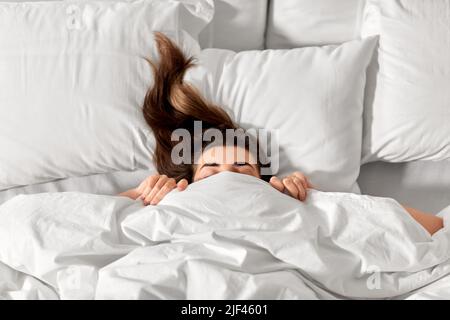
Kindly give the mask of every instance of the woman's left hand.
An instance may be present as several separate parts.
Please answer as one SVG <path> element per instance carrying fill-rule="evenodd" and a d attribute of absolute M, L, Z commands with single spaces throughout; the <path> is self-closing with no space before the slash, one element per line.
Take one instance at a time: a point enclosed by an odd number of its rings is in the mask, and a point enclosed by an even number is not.
<path fill-rule="evenodd" d="M 269 182 L 274 188 L 281 192 L 287 191 L 289 195 L 301 201 L 305 201 L 307 196 L 308 189 L 312 187 L 306 176 L 300 172 L 295 172 L 290 175 L 282 179 L 275 176 L 272 177 Z"/>

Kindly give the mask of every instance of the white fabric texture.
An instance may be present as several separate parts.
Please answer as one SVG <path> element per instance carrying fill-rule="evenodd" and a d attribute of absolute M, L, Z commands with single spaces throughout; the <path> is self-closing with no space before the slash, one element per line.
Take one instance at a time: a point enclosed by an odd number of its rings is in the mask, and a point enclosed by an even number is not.
<path fill-rule="evenodd" d="M 213 19 L 204 30 L 200 33 L 199 40 L 202 48 L 215 48 L 228 49 L 236 51 L 263 49 L 264 45 L 268 4 L 268 0 L 253 0 L 249 1 L 235 0 L 214 0 L 214 5 L 215 9 Z"/>
<path fill-rule="evenodd" d="M 367 101 L 365 107 L 365 126 L 363 152 L 363 162 L 380 160 L 394 162 L 403 162 L 417 160 L 443 160 L 450 159 L 450 94 L 448 88 L 450 81 L 450 30 L 449 26 L 450 2 L 446 0 L 425 1 L 421 0 L 369 0 L 365 10 L 362 27 L 362 36 L 379 35 L 380 41 L 377 57 L 371 65 L 368 77 Z"/>
<path fill-rule="evenodd" d="M 143 98 L 151 83 L 151 69 L 145 58 L 155 58 L 157 54 L 153 39 L 153 31 L 161 31 L 166 33 L 188 52 L 199 50 L 198 43 L 192 39 L 198 35 L 200 27 L 206 25 L 211 17 L 213 8 L 209 1 L 201 1 L 191 5 L 178 1 L 138 0 L 127 2 L 96 1 L 17 3 L 0 3 L 0 151 L 0 190 L 62 178 L 121 170 L 125 171 L 152 168 L 153 138 L 141 114 Z"/>
<path fill-rule="evenodd" d="M 449 250 L 450 230 L 446 219 L 444 228 L 431 236 L 395 200 L 342 193 L 326 193 L 313 190 L 305 202 L 301 202 L 279 192 L 262 180 L 246 175 L 224 172 L 192 184 L 183 192 L 173 191 L 157 206 L 143 207 L 141 203 L 127 198 L 74 193 L 50 193 L 18 196 L 0 206 L 0 261 L 11 268 L 32 276 L 48 286 L 62 298 L 112 299 L 237 298 L 247 299 L 288 298 L 404 298 L 450 273 Z"/>
<path fill-rule="evenodd" d="M 46 192 L 59 192 L 76 191 L 88 193 L 107 195 L 116 195 L 130 189 L 135 188 L 148 177 L 156 173 L 156 169 L 130 171 L 117 171 L 106 173 L 60 179 L 54 181 L 12 188 L 0 192 L 0 205 L 15 196 L 21 194 L 30 194 Z"/>
<path fill-rule="evenodd" d="M 0 300 L 54 300 L 59 299 L 59 295 L 52 287 L 37 279 L 29 275 L 17 271 L 0 262 Z"/>
<path fill-rule="evenodd" d="M 356 181 L 359 173 L 360 163 L 362 128 L 362 118 L 366 69 L 377 42 L 376 38 L 362 40 L 356 40 L 337 46 L 314 47 L 282 50 L 249 51 L 236 53 L 228 50 L 210 49 L 203 50 L 198 58 L 199 66 L 187 75 L 186 80 L 196 84 L 208 99 L 225 108 L 238 124 L 246 129 L 259 128 L 276 131 L 280 152 L 271 158 L 279 160 L 279 170 L 271 173 L 283 176 L 299 170 L 303 172 L 318 189 L 329 191 L 358 192 Z"/>
<path fill-rule="evenodd" d="M 359 24 L 361 15 L 365 0 L 271 0 L 268 16 L 268 21 L 266 37 L 266 48 L 280 49 L 310 46 L 336 44 L 359 38 Z"/>
<path fill-rule="evenodd" d="M 450 161 L 415 161 L 402 163 L 374 162 L 365 164 L 361 168 L 358 183 L 362 194 L 366 194 L 383 197 L 390 197 L 395 199 L 405 205 L 422 210 L 431 214 L 435 214 L 450 203 Z"/>

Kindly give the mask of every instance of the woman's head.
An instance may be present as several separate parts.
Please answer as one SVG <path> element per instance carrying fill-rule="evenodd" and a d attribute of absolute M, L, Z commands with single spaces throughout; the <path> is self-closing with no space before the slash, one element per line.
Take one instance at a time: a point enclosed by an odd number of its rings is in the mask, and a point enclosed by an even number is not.
<path fill-rule="evenodd" d="M 201 143 L 200 155 L 192 153 L 190 163 L 174 163 L 171 152 L 178 143 L 171 138 L 175 129 L 185 129 L 194 136 L 195 123 L 200 121 L 202 125 L 202 134 L 209 129 L 217 129 L 221 131 L 238 129 L 237 126 L 223 109 L 205 100 L 195 87 L 183 81 L 186 71 L 194 65 L 194 59 L 186 56 L 171 40 L 161 33 L 155 33 L 155 39 L 159 53 L 159 60 L 157 64 L 152 61 L 148 61 L 152 67 L 154 76 L 154 84 L 147 93 L 144 101 L 143 110 L 144 118 L 153 131 L 156 139 L 156 145 L 154 160 L 158 172 L 174 178 L 177 180 L 186 179 L 191 182 L 221 171 L 233 171 L 260 177 L 260 168 L 257 153 L 251 151 L 247 144 L 242 145 L 221 143 Z M 229 159 L 243 160 L 247 159 L 242 163 Z M 222 157 L 223 154 L 229 154 L 231 157 Z M 190 142 L 194 147 L 195 141 Z"/>

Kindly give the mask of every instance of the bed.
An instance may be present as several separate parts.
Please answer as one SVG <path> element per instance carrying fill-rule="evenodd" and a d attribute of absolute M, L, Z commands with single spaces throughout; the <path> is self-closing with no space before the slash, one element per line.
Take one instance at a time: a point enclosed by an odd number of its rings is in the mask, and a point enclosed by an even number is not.
<path fill-rule="evenodd" d="M 340 127 L 330 129 L 324 125 L 321 131 L 331 130 L 329 134 L 346 141 L 334 141 L 328 145 L 326 150 L 319 150 L 320 143 L 331 139 L 321 140 L 309 147 L 317 150 L 317 155 L 311 158 L 306 158 L 299 168 L 312 176 L 313 180 L 337 199 L 341 199 L 340 192 L 386 198 L 383 207 L 398 213 L 397 218 L 393 223 L 398 223 L 398 228 L 394 230 L 399 233 L 408 231 L 410 235 L 393 239 L 394 243 L 405 242 L 415 254 L 404 258 L 399 257 L 391 268 L 387 267 L 379 260 L 369 264 L 370 258 L 364 250 L 352 248 L 345 252 L 356 259 L 352 263 L 363 271 L 357 274 L 343 270 L 343 274 L 327 278 L 326 274 L 315 273 L 314 268 L 319 268 L 317 263 L 306 264 L 286 257 L 293 252 L 280 250 L 285 243 L 280 242 L 278 248 L 267 243 L 256 235 L 252 237 L 233 232 L 234 220 L 214 220 L 222 211 L 218 210 L 213 218 L 194 206 L 185 208 L 180 204 L 183 196 L 176 194 L 169 198 L 165 208 L 148 210 L 152 214 L 150 220 L 145 219 L 138 214 L 145 211 L 137 203 L 122 197 L 113 197 L 119 193 L 135 187 L 144 179 L 155 172 L 151 160 L 151 149 L 154 143 L 150 134 L 135 110 L 129 109 L 119 110 L 124 105 L 139 105 L 142 97 L 141 93 L 148 84 L 148 73 L 136 70 L 149 70 L 145 62 L 136 60 L 144 52 L 153 52 L 152 44 L 145 44 L 138 38 L 133 38 L 139 46 L 130 45 L 126 47 L 127 53 L 133 59 L 118 55 L 105 55 L 107 62 L 120 62 L 127 66 L 123 69 L 107 70 L 108 64 L 99 64 L 94 68 L 95 60 L 86 63 L 85 68 L 99 70 L 99 74 L 83 78 L 83 71 L 76 73 L 73 68 L 83 66 L 82 59 L 73 64 L 62 61 L 61 66 L 81 83 L 80 89 L 73 98 L 82 105 L 87 105 L 93 100 L 99 113 L 96 117 L 101 117 L 110 105 L 114 105 L 119 111 L 111 116 L 111 122 L 105 122 L 103 127 L 96 128 L 91 124 L 83 125 L 74 117 L 73 126 L 68 128 L 64 123 L 67 114 L 54 113 L 64 97 L 55 97 L 47 101 L 39 94 L 37 100 L 43 100 L 40 106 L 48 108 L 63 125 L 59 128 L 62 137 L 61 144 L 55 140 L 47 140 L 48 146 L 41 150 L 30 152 L 27 157 L 36 156 L 38 160 L 30 165 L 24 161 L 23 153 L 18 152 L 8 144 L 11 140 L 0 140 L 2 147 L 10 151 L 9 159 L 2 150 L 4 156 L 0 158 L 4 163 L 11 166 L 16 171 L 7 171 L 8 166 L 1 167 L 0 180 L 0 212 L 5 216 L 21 211 L 17 221 L 24 223 L 23 227 L 17 228 L 22 234 L 33 233 L 33 227 L 27 223 L 40 203 L 47 203 L 43 199 L 59 200 L 60 206 L 48 212 L 67 212 L 70 217 L 77 217 L 77 212 L 63 206 L 62 202 L 71 203 L 86 215 L 98 212 L 101 217 L 108 221 L 107 227 L 99 222 L 93 221 L 92 228 L 93 232 L 104 227 L 108 230 L 98 238 L 91 235 L 82 234 L 79 239 L 80 243 L 87 243 L 87 247 L 73 249 L 73 243 L 55 249 L 52 243 L 58 237 L 52 238 L 46 233 L 42 233 L 40 241 L 49 245 L 39 245 L 38 235 L 29 243 L 19 244 L 21 239 L 17 238 L 17 252 L 29 250 L 30 245 L 34 248 L 28 255 L 41 254 L 44 258 L 39 263 L 42 267 L 35 267 L 36 261 L 20 261 L 20 257 L 4 248 L 0 252 L 0 297 L 6 299 L 193 299 L 203 298 L 224 299 L 349 299 L 357 298 L 406 299 L 450 299 L 450 280 L 446 246 L 449 238 L 446 230 L 434 238 L 429 238 L 407 221 L 398 218 L 401 210 L 394 205 L 391 200 L 435 214 L 446 216 L 450 202 L 450 163 L 448 136 L 445 127 L 439 131 L 429 129 L 433 125 L 439 128 L 443 127 L 438 120 L 425 124 L 419 144 L 414 142 L 409 145 L 410 129 L 405 123 L 388 124 L 395 128 L 400 128 L 395 136 L 387 136 L 383 130 L 388 130 L 382 125 L 377 124 L 386 115 L 385 109 L 377 113 L 376 104 L 390 96 L 388 92 L 380 98 L 381 90 L 371 91 L 375 84 L 381 87 L 387 77 L 377 78 L 378 83 L 371 78 L 374 74 L 367 73 L 367 83 L 358 88 L 358 76 L 345 69 L 350 64 L 344 61 L 336 61 L 337 68 L 342 72 L 342 78 L 336 78 L 336 83 L 351 83 L 354 76 L 354 92 L 348 92 L 344 99 L 336 95 L 336 100 L 342 99 L 342 108 L 338 113 L 340 118 L 353 119 L 347 123 L 343 119 Z M 258 75 L 258 70 L 274 70 L 279 66 L 269 66 L 265 69 L 258 61 L 265 61 L 263 49 L 272 49 L 276 60 L 276 50 L 282 50 L 297 55 L 300 62 L 303 58 L 303 51 L 295 51 L 321 46 L 330 46 L 330 54 L 343 43 L 354 41 L 360 41 L 361 37 L 370 36 L 375 32 L 370 19 L 384 11 L 375 9 L 384 5 L 382 0 L 370 0 L 366 1 L 350 0 L 341 1 L 323 0 L 318 1 L 308 0 L 256 0 L 251 2 L 231 0 L 199 0 L 197 4 L 193 1 L 171 1 L 172 5 L 168 7 L 157 0 L 144 0 L 130 1 L 135 7 L 128 11 L 126 2 L 120 1 L 99 1 L 98 7 L 85 1 L 56 1 L 67 10 L 70 18 L 66 24 L 73 30 L 83 30 L 83 25 L 78 25 L 77 19 L 78 15 L 93 6 L 92 12 L 98 12 L 99 32 L 111 26 L 111 19 L 101 13 L 104 8 L 112 6 L 118 13 L 117 29 L 112 28 L 110 34 L 118 31 L 122 35 L 136 33 L 136 37 L 142 36 L 138 31 L 138 23 L 129 27 L 126 23 L 130 16 L 139 16 L 140 9 L 147 4 L 146 12 L 153 18 L 153 6 L 166 11 L 165 20 L 149 26 L 147 31 L 163 29 L 173 33 L 173 37 L 181 42 L 186 49 L 197 54 L 206 62 L 200 66 L 205 69 L 212 68 L 216 73 L 207 74 L 201 72 L 192 75 L 192 81 L 204 90 L 204 94 L 213 99 L 220 97 L 218 102 L 230 108 L 231 112 L 245 125 L 252 121 L 258 126 L 266 125 L 275 127 L 279 125 L 270 118 L 271 109 L 252 110 L 249 101 L 256 101 L 262 106 L 274 101 L 271 97 L 257 97 L 258 93 L 264 91 L 263 76 L 264 72 Z M 285 130 L 297 133 L 286 146 L 282 146 L 282 151 L 290 154 L 291 163 L 280 163 L 282 174 L 297 168 L 292 160 L 305 154 L 289 148 L 303 132 L 295 126 L 300 119 Z M 358 66 L 365 72 L 367 66 L 371 67 L 368 54 L 366 59 L 361 52 L 370 50 L 372 43 L 353 44 L 362 48 L 341 49 L 346 55 L 355 54 L 353 70 Z M 363 235 L 355 231 L 347 231 L 324 212 L 322 223 L 329 225 L 331 230 L 338 232 L 337 238 L 331 237 L 337 246 L 342 245 L 338 239 Z M 0 49 L 7 53 L 2 56 L 4 62 L 9 52 L 7 48 L 21 48 L 21 44 L 15 40 L 28 32 L 34 21 L 18 29 L 17 33 L 8 36 L 3 33 L 0 37 L 5 37 L 13 45 L 9 47 L 7 41 Z M 115 45 L 120 46 L 120 41 L 97 45 L 88 33 L 78 40 L 90 44 L 84 50 L 96 52 L 116 49 Z M 66 88 L 73 83 L 57 83 L 60 79 L 54 69 L 45 67 L 45 60 L 34 60 L 43 65 L 44 75 L 54 74 L 54 81 L 47 85 L 49 92 L 58 88 Z M 439 102 L 444 104 L 450 100 L 445 96 L 435 98 L 436 109 L 429 114 L 448 121 L 448 111 L 439 108 Z M 353 160 L 337 164 L 330 151 L 341 146 L 346 146 L 346 155 Z M 65 18 L 50 4 L 37 3 L 22 4 L 39 13 L 43 6 L 48 6 L 56 19 Z M 448 80 L 449 64 L 438 57 L 434 60 L 443 65 L 442 72 L 435 72 L 439 80 L 431 79 L 435 82 Z M 102 149 L 90 148 L 79 162 L 75 163 L 73 159 L 83 151 L 83 144 L 93 137 L 92 145 L 105 145 Z M 45 48 L 45 42 L 35 41 L 33 59 L 44 54 L 45 50 L 61 50 L 56 47 Z M 327 252 L 315 257 L 313 249 L 320 251 L 317 247 L 312 246 L 305 250 L 313 261 L 325 261 L 332 253 Z M 450 50 L 448 44 L 437 35 L 439 30 L 432 29 L 430 38 L 440 45 L 442 50 Z M 19 99 L 20 90 L 10 88 L 11 94 L 0 95 L 0 101 L 7 102 Z M 428 14 L 448 10 L 449 6 L 444 0 L 434 6 L 430 5 Z M 241 79 L 237 82 L 231 81 L 231 77 L 239 74 L 238 67 L 250 78 L 257 79 L 250 84 Z M 157 220 L 161 229 L 145 232 L 137 227 Z M 420 260 L 420 250 L 426 250 L 419 246 L 421 242 L 427 243 L 431 258 L 425 262 Z M 63 133 L 78 129 L 79 143 L 71 143 Z M 111 77 L 111 82 L 105 82 L 104 86 L 96 84 L 101 70 Z M 36 36 L 38 40 L 52 26 L 41 22 L 42 32 L 30 33 L 28 37 Z M 380 290 L 374 290 L 366 284 L 375 279 L 375 287 L 379 274 L 384 287 Z M 126 114 L 133 114 L 133 122 L 128 126 L 118 119 Z M 212 192 L 219 194 L 226 193 L 226 189 L 204 187 L 203 193 Z M 309 100 L 299 100 L 298 96 L 286 97 L 287 106 L 297 100 L 303 103 L 313 103 Z M 126 78 L 131 85 L 121 88 L 112 80 Z M 65 46 L 70 38 L 55 32 L 54 36 Z M 288 237 L 288 231 L 295 227 L 287 223 L 279 228 L 287 232 L 279 238 Z M 238 85 L 248 89 L 247 96 L 243 98 L 239 95 Z M 236 182 L 236 188 L 257 182 L 244 180 Z M 187 222 L 176 217 L 177 212 L 185 216 L 192 214 L 191 220 Z M 254 219 L 266 219 L 264 212 L 255 210 Z M 203 198 L 192 189 L 191 199 L 201 202 Z M 53 163 L 57 162 L 60 156 L 61 169 L 57 172 L 51 168 Z M 188 277 L 193 281 L 190 288 L 184 281 L 176 282 L 181 277 Z M 138 136 L 142 144 L 129 146 L 128 142 Z M 0 70 L 13 71 L 18 69 L 10 68 L 0 60 Z M 224 185 L 233 183 L 227 175 L 221 175 L 216 179 L 225 179 Z M 117 141 L 102 132 L 113 132 L 117 128 Z M 29 142 L 30 134 L 17 138 L 20 143 Z M 219 285 L 217 290 L 200 290 L 200 287 L 210 288 L 213 282 Z M 400 10 L 395 17 L 400 21 L 405 18 L 405 12 Z M 402 118 L 406 111 L 400 109 L 392 118 Z M 417 99 L 426 105 L 431 105 L 429 100 L 420 100 L 429 93 L 425 93 Z M 364 204 L 368 208 L 372 208 L 372 198 L 366 198 Z M 20 88 L 29 93 L 35 93 L 28 84 Z M 200 280 L 201 272 L 208 272 L 210 279 Z M 415 125 L 420 116 L 415 116 L 412 120 L 405 117 L 405 122 L 409 121 Z M 353 129 L 345 136 L 340 134 L 344 127 Z M 196 219 L 204 221 L 206 230 L 196 224 Z M 165 213 L 174 220 L 166 221 L 159 216 Z M 394 4 L 385 11 L 392 14 L 397 8 Z M 26 97 L 20 97 L 20 102 L 24 104 L 31 103 Z M 147 266 L 147 271 L 140 270 L 135 266 L 141 264 Z M 432 143 L 427 143 L 427 134 L 432 131 Z M 304 65 L 298 62 L 299 68 L 313 63 L 305 59 Z M 12 136 L 11 131 L 6 128 L 3 132 L 4 136 Z M 11 217 L 8 224 L 4 223 L 5 228 L 16 223 Z M 126 76 L 130 71 L 139 74 L 134 78 Z M 9 18 L 5 5 L 0 13 Z M 381 70 L 391 70 L 392 66 L 386 63 Z M 397 0 L 395 2 L 402 9 L 405 1 Z M 357 101 L 361 109 L 350 110 Z M 110 96 L 107 100 L 101 102 L 101 94 Z M 45 217 L 37 216 L 35 221 L 47 221 Z M 56 226 L 62 220 L 56 220 L 47 226 Z M 244 206 L 240 212 L 254 212 Z M 224 229 L 222 233 L 217 231 L 216 223 Z M 421 42 L 422 50 L 431 44 Z M 0 84 L 9 85 L 6 80 L 0 78 Z M 111 93 L 107 85 L 115 87 L 116 91 Z M 20 8 L 20 4 L 10 4 L 11 8 Z M 378 51 L 380 56 L 392 49 Z M 374 107 L 366 107 L 371 101 L 375 101 Z M 257 268 L 253 266 L 267 264 L 266 268 Z M 365 282 L 352 281 L 358 277 L 362 278 Z M 76 48 L 64 47 L 79 54 Z M 250 63 L 244 63 L 251 60 L 255 63 L 254 70 Z M 360 132 L 357 140 L 353 140 L 356 132 Z M 320 171 L 324 167 L 330 167 L 330 171 Z M 16 185 L 13 177 L 21 177 Z M 3 237 L 7 237 L 7 229 L 3 229 Z M 181 25 L 184 29 L 181 34 L 177 30 Z M 164 274 L 164 267 L 173 272 Z M 419 47 L 417 55 L 425 54 Z M 390 275 L 394 275 L 389 281 L 383 280 Z M 3 19 L 0 23 L 8 24 L 8 19 Z M 123 222 L 125 227 L 117 229 L 119 224 Z M 360 124 L 354 124 L 358 118 L 362 119 Z M 45 84 L 41 84 L 40 90 L 47 88 Z M 337 91 L 345 91 L 336 84 Z M 18 128 L 26 133 L 26 126 Z M 72 146 L 63 151 L 61 146 Z M 221 86 L 211 85 L 215 80 Z M 11 115 L 10 122 L 14 124 L 15 119 Z M 325 243 L 328 239 L 324 234 L 322 239 Z M 151 276 L 160 272 L 160 278 Z M 269 199 L 270 194 L 261 187 Z M 401 25 L 395 28 L 404 32 Z M 223 257 L 228 257 L 232 262 L 225 261 Z M 336 173 L 346 171 L 346 176 Z M 312 196 L 322 199 L 322 194 Z M 80 221 L 74 218 L 72 222 L 76 224 Z M 187 236 L 188 230 L 192 231 L 193 235 Z M 163 257 L 168 258 L 168 262 L 164 264 Z M 15 239 L 11 232 L 8 239 Z M 376 129 L 367 129 L 372 127 L 372 120 Z M 108 241 L 103 242 L 102 237 L 107 237 Z M 95 13 L 90 19 L 95 22 Z M 18 203 L 18 199 L 24 199 L 23 203 Z M 218 71 L 220 65 L 225 71 Z M 24 83 L 22 78 L 18 79 L 19 83 Z M 127 154 L 134 154 L 131 160 Z M 31 197 L 20 198 L 23 194 Z M 28 80 L 38 80 L 37 76 Z M 230 281 L 234 283 L 235 287 L 229 285 Z M 69 232 L 77 233 L 68 227 Z M 59 233 L 61 239 L 66 235 Z M 387 40 L 383 45 L 391 44 Z M 315 81 L 324 81 L 324 77 Z M 108 159 L 108 154 L 115 154 Z M 390 252 L 395 255 L 395 248 Z M 127 98 L 121 100 L 125 93 Z M 315 113 L 310 116 L 321 116 Z M 280 201 L 274 198 L 273 203 Z M 113 288 L 124 288 L 117 291 Z M 435 145 L 435 141 L 443 142 Z M 89 229 L 89 225 L 81 225 Z M 102 248 L 97 252 L 94 248 Z M 406 90 L 412 90 L 405 85 Z M 358 91 L 362 94 L 356 97 Z M 389 100 L 384 104 L 389 106 Z M 280 118 L 286 115 L 280 113 Z M 410 10 L 418 9 L 413 6 Z M 342 58 L 333 56 L 337 60 Z M 76 126 L 83 126 L 79 130 Z M 400 244 L 397 249 L 402 250 Z"/>

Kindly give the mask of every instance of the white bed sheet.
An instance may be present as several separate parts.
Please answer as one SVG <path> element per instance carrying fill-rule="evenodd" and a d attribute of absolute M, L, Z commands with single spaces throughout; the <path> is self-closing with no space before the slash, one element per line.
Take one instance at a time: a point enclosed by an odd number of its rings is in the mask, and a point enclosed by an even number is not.
<path fill-rule="evenodd" d="M 124 171 L 120 171 L 103 174 L 90 175 L 86 176 L 61 179 L 50 182 L 21 187 L 13 188 L 0 192 L 0 204 L 1 204 L 19 194 L 30 194 L 46 192 L 54 192 L 75 191 L 106 195 L 114 195 L 135 187 L 153 172 L 148 170 L 139 170 L 130 172 Z"/>
<path fill-rule="evenodd" d="M 361 171 L 358 181 L 362 193 L 377 196 L 393 198 L 403 204 L 435 214 L 450 204 L 450 161 L 417 161 L 405 163 L 394 163 L 376 162 L 367 164 L 361 167 Z"/>
<path fill-rule="evenodd" d="M 411 218 L 397 202 L 387 198 L 378 198 L 342 193 L 311 192 L 308 200 L 303 203 L 281 194 L 259 179 L 233 173 L 222 173 L 192 185 L 184 192 L 171 192 L 159 206 L 144 206 L 127 198 L 92 195 L 78 192 L 52 193 L 18 197 L 0 207 L 0 261 L 28 274 L 41 282 L 32 284 L 33 289 L 49 299 L 55 298 L 54 293 L 65 299 L 172 299 L 176 298 L 241 299 L 302 299 L 369 298 L 393 299 L 438 297 L 448 299 L 450 266 L 448 247 L 450 240 L 450 206 L 444 213 L 444 228 L 432 236 Z M 45 282 L 53 291 L 43 287 Z"/>
<path fill-rule="evenodd" d="M 436 213 L 450 204 L 450 161 L 417 161 L 408 163 L 388 163 L 380 162 L 370 163 L 362 166 L 358 182 L 363 194 L 394 198 L 401 203 L 432 213 Z M 77 191 L 96 194 L 113 195 L 124 191 L 136 186 L 145 178 L 154 172 L 145 170 L 130 172 L 119 171 L 110 173 L 63 179 L 51 182 L 15 188 L 0 192 L 0 205 L 4 202 L 18 194 L 28 194 L 46 192 Z"/>
<path fill-rule="evenodd" d="M 450 204 L 450 162 L 416 162 L 395 164 L 379 162 L 363 165 L 359 182 L 363 193 L 394 198 L 400 202 L 429 212 L 436 213 Z M 114 195 L 137 185 L 152 172 L 145 170 L 131 172 L 117 172 L 73 178 L 63 179 L 51 182 L 16 188 L 0 192 L 0 204 L 1 204 L 19 194 L 28 194 L 46 192 L 76 191 L 106 195 Z M 36 278 L 13 269 L 0 262 L 0 299 L 59 299 L 58 294 L 48 285 Z M 447 277 L 425 287 L 413 294 L 396 298 L 419 299 L 432 299 L 450 296 L 450 286 Z"/>
<path fill-rule="evenodd" d="M 62 179 L 50 182 L 14 188 L 0 192 L 0 205 L 17 195 L 22 194 L 32 194 L 46 192 L 78 191 L 88 193 L 107 195 L 114 195 L 136 186 L 152 172 L 147 170 L 138 170 L 140 171 L 128 172 L 119 171 L 105 174 L 100 174 Z M 16 270 L 0 262 L 0 299 L 25 299 L 29 300 L 40 299 L 58 299 L 59 297 L 55 290 L 40 280 Z"/>

